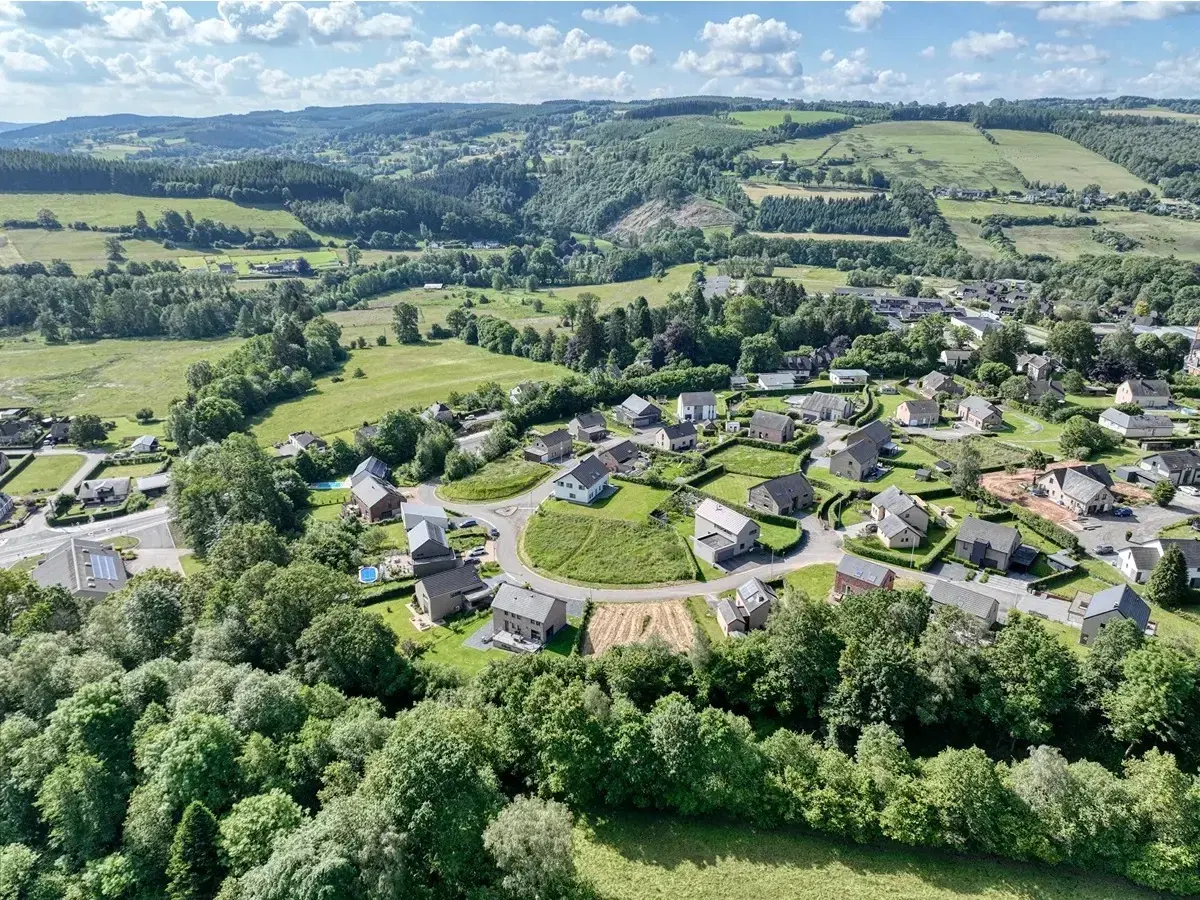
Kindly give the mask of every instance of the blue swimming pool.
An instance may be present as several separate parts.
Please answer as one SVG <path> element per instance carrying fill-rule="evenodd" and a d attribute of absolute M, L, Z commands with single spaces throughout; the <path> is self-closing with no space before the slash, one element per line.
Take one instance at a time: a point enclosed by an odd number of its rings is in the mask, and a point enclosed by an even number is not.
<path fill-rule="evenodd" d="M 342 481 L 325 481 L 323 482 L 317 482 L 310 485 L 310 489 L 320 491 L 336 490 L 348 487 L 348 482 Z"/>
<path fill-rule="evenodd" d="M 378 568 L 374 566 L 364 566 L 359 569 L 358 577 L 361 584 L 372 584 L 378 581 L 379 575 Z"/>

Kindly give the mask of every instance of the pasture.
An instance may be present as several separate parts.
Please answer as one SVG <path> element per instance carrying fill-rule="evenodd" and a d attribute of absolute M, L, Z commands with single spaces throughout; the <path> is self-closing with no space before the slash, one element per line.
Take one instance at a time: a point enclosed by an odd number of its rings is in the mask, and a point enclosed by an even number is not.
<path fill-rule="evenodd" d="M 885 897 L 903 900 L 1081 900 L 1102 897 L 1108 900 L 1151 900 L 1162 895 L 1121 880 L 1063 867 L 1056 868 L 976 856 L 969 857 L 889 843 L 861 845 L 796 830 L 769 830 L 751 826 L 644 815 L 616 815 L 576 828 L 575 857 L 580 873 L 593 884 L 602 900 L 657 900 L 668 897 L 686 897 L 690 900 L 780 900 L 803 897 L 817 900 L 874 900 Z"/>
<path fill-rule="evenodd" d="M 1123 167 L 1068 139 L 1051 133 L 996 129 L 990 131 L 998 143 L 994 145 L 1000 157 L 1008 161 L 1029 180 L 1053 184 L 1064 183 L 1073 190 L 1079 190 L 1091 183 L 1098 183 L 1105 192 L 1135 191 L 1145 188 L 1156 194 L 1158 190 Z"/>
<path fill-rule="evenodd" d="M 741 183 L 741 187 L 752 202 L 759 203 L 765 196 L 784 196 L 799 199 L 809 199 L 821 197 L 827 200 L 869 198 L 883 192 L 841 186 L 827 188 L 807 185 L 750 180 Z"/>
<path fill-rule="evenodd" d="M 202 359 L 217 360 L 242 343 L 238 338 L 204 341 L 156 339 L 109 339 L 47 346 L 39 337 L 0 340 L 0 406 L 37 406 L 49 412 L 74 414 L 91 413 L 110 418 L 130 415 L 148 405 L 160 416 L 165 416 L 171 400 L 186 393 L 186 367 Z"/>
<path fill-rule="evenodd" d="M 1129 109 L 1109 109 L 1101 110 L 1101 115 L 1116 116 L 1136 116 L 1150 118 L 1157 117 L 1174 119 L 1195 124 L 1200 124 L 1200 114 L 1180 112 L 1161 107 L 1152 107 Z"/>
<path fill-rule="evenodd" d="M 78 454 L 36 455 L 33 460 L 21 470 L 4 482 L 2 488 L 4 492 L 16 498 L 52 493 L 56 491 L 83 465 L 85 457 Z"/>
<path fill-rule="evenodd" d="M 253 276 L 257 274 L 252 266 L 297 259 L 302 256 L 314 269 L 339 267 L 343 260 L 336 249 L 309 249 L 307 250 L 283 250 L 279 252 L 266 254 L 253 252 L 248 252 L 244 254 L 230 253 L 202 256 L 183 256 L 178 259 L 179 264 L 185 269 L 218 273 L 222 264 L 231 265 L 239 276 Z"/>
<path fill-rule="evenodd" d="M 276 443 L 294 431 L 305 428 L 323 436 L 358 427 L 363 421 L 374 421 L 390 409 L 420 407 L 445 399 L 451 391 L 467 392 L 485 381 L 497 381 L 506 389 L 521 381 L 557 378 L 568 374 L 566 369 L 549 364 L 532 362 L 524 358 L 500 355 L 452 340 L 409 345 L 392 344 L 353 350 L 342 372 L 343 382 L 333 382 L 330 375 L 316 380 L 315 389 L 302 397 L 278 404 L 257 420 L 253 430 L 263 445 Z M 365 378 L 349 377 L 357 367 L 365 372 Z"/>
<path fill-rule="evenodd" d="M 909 239 L 901 236 L 893 236 L 807 232 L 772 232 L 754 231 L 750 233 L 760 237 L 771 238 L 824 241 L 850 241 L 872 243 L 895 242 L 901 242 Z"/>
<path fill-rule="evenodd" d="M 841 134 L 836 134 L 815 138 L 799 139 L 773 144 L 756 146 L 746 151 L 752 156 L 764 159 L 780 159 L 785 153 L 792 162 L 800 164 L 811 164 L 816 162 L 828 153 L 838 144 Z"/>
<path fill-rule="evenodd" d="M 138 209 L 152 222 L 160 216 L 162 210 L 172 209 L 182 213 L 190 210 L 196 219 L 208 218 L 227 224 L 259 231 L 269 229 L 281 232 L 305 227 L 291 213 L 282 208 L 266 208 L 243 206 L 227 200 L 208 198 L 183 198 L 139 196 L 113 193 L 0 193 L 0 219 L 35 219 L 38 209 L 52 210 L 65 227 L 76 221 L 83 221 L 90 225 L 105 226 L 133 225 Z"/>
<path fill-rule="evenodd" d="M 746 128 L 755 129 L 763 129 L 783 124 L 786 115 L 793 122 L 799 124 L 807 124 L 845 118 L 845 116 L 835 112 L 820 110 L 781 110 L 759 110 L 734 112 L 730 116 L 730 120 L 734 123 Z"/>
<path fill-rule="evenodd" d="M 104 268 L 108 262 L 105 240 L 112 235 L 101 232 L 64 230 L 50 231 L 39 229 L 12 229 L 5 233 L 8 245 L 8 264 L 15 262 L 50 262 L 55 259 L 61 259 L 69 264 L 78 276 L 85 275 L 95 268 Z M 181 258 L 202 256 L 201 251 L 191 251 L 184 248 L 168 250 L 159 241 L 141 240 L 128 240 L 123 242 L 125 260 L 147 263 L 157 260 L 168 260 L 180 262 Z M 5 261 L 5 251 L 0 248 L 0 263 Z"/>

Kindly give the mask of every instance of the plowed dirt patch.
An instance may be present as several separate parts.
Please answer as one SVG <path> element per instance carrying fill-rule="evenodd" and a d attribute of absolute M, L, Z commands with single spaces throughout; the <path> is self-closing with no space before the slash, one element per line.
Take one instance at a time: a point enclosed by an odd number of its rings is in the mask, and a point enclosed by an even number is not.
<path fill-rule="evenodd" d="M 675 651 L 686 651 L 692 646 L 694 622 L 682 601 L 666 601 L 651 603 L 619 603 L 597 604 L 588 622 L 583 653 L 599 655 L 614 646 L 646 642 L 653 635 L 660 635 Z"/>

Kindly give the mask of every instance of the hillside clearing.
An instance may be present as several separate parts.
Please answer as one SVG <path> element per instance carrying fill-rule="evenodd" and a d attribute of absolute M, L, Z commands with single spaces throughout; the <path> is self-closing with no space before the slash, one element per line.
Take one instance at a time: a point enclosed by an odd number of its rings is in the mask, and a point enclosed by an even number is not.
<path fill-rule="evenodd" d="M 860 199 L 874 196 L 883 192 L 846 187 L 827 188 L 793 184 L 758 181 L 741 182 L 742 189 L 753 202 L 758 203 L 766 196 L 788 196 L 803 199 L 811 199 L 815 197 L 821 197 L 827 200 L 846 199 Z"/>
<path fill-rule="evenodd" d="M 1029 180 L 1052 184 L 1065 183 L 1069 189 L 1080 190 L 1090 183 L 1098 183 L 1105 192 L 1135 191 L 1145 188 L 1156 194 L 1158 190 L 1123 167 L 1068 139 L 1052 133 L 995 129 L 989 131 L 997 140 L 996 148 L 1000 156 L 1008 161 Z"/>
<path fill-rule="evenodd" d="M 740 220 L 738 216 L 720 204 L 700 197 L 693 196 L 678 206 L 673 206 L 661 198 L 647 201 L 627 213 L 609 229 L 612 235 L 632 235 L 640 237 L 652 228 L 665 220 L 686 228 L 732 225 Z"/>
<path fill-rule="evenodd" d="M 45 208 L 53 211 L 65 227 L 76 221 L 83 221 L 90 225 L 105 226 L 134 225 L 137 210 L 141 210 L 152 224 L 160 215 L 162 210 L 170 209 L 180 212 L 191 211 L 195 219 L 208 218 L 233 226 L 258 230 L 271 229 L 281 232 L 305 227 L 287 209 L 243 206 L 227 200 L 208 198 L 186 198 L 138 196 L 114 193 L 0 193 L 0 219 L 34 219 L 38 210 Z"/>
<path fill-rule="evenodd" d="M 786 115 L 793 123 L 804 124 L 847 118 L 839 113 L 822 110 L 763 110 L 741 111 L 733 113 L 729 117 L 732 122 L 743 127 L 753 129 L 763 129 L 783 124 Z"/>

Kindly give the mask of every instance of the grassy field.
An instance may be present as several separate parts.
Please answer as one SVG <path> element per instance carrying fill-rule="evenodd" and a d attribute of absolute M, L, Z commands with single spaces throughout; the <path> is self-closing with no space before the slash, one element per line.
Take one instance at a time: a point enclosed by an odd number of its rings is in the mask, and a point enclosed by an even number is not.
<path fill-rule="evenodd" d="M 1154 117 L 1171 118 L 1183 121 L 1200 124 L 1200 114 L 1179 112 L 1161 107 L 1147 107 L 1134 109 L 1111 109 L 1101 110 L 1101 115 Z"/>
<path fill-rule="evenodd" d="M 756 146 L 747 151 L 750 155 L 765 159 L 780 159 L 785 153 L 790 161 L 800 164 L 810 164 L 815 162 L 837 145 L 840 135 L 827 135 L 821 137 L 795 140 L 774 144 Z"/>
<path fill-rule="evenodd" d="M 899 236 L 870 235 L 810 232 L 774 232 L 752 231 L 751 234 L 759 237 L 789 239 L 824 241 L 838 241 L 849 240 L 870 243 L 895 242 L 908 240 L 908 238 Z"/>
<path fill-rule="evenodd" d="M 490 462 L 467 478 L 454 482 L 445 483 L 439 487 L 438 494 L 446 500 L 467 502 L 496 500 L 518 495 L 532 489 L 554 470 L 549 466 L 510 456 Z"/>
<path fill-rule="evenodd" d="M 785 582 L 788 586 L 803 591 L 811 600 L 822 601 L 827 597 L 833 588 L 836 566 L 831 563 L 811 564 L 795 570 L 785 577 Z"/>
<path fill-rule="evenodd" d="M 811 266 L 795 266 L 793 267 L 776 267 L 773 272 L 774 276 L 786 278 L 800 282 L 809 293 L 831 293 L 835 287 L 846 286 L 846 273 L 833 268 Z"/>
<path fill-rule="evenodd" d="M 505 651 L 493 649 L 485 651 L 463 646 L 465 640 L 483 625 L 491 616 L 490 611 L 486 610 L 449 619 L 444 625 L 436 625 L 428 631 L 420 632 L 412 625 L 410 608 L 402 599 L 393 599 L 363 607 L 366 611 L 378 614 L 396 634 L 398 642 L 411 641 L 425 645 L 427 649 L 421 658 L 451 665 L 469 674 L 473 674 L 484 668 L 489 662 L 507 657 Z"/>
<path fill-rule="evenodd" d="M 634 523 L 643 523 L 649 515 L 672 492 L 667 489 L 625 482 L 612 482 L 615 492 L 586 506 L 551 498 L 546 501 L 545 507 L 548 511 L 584 517 L 621 520 Z"/>
<path fill-rule="evenodd" d="M 1055 134 L 1039 132 L 989 129 L 997 141 L 995 147 L 1000 157 L 1008 161 L 1028 179 L 1052 184 L 1065 183 L 1069 189 L 1079 190 L 1091 183 L 1098 183 L 1105 192 L 1136 191 L 1144 188 L 1158 194 L 1156 187 L 1139 178 L 1123 167 L 1074 142 Z"/>
<path fill-rule="evenodd" d="M 241 206 L 230 201 L 210 198 L 178 198 L 137 196 L 113 193 L 0 193 L 0 219 L 35 219 L 38 209 L 52 210 L 64 226 L 80 221 L 99 226 L 132 225 L 140 209 L 152 223 L 168 208 L 182 213 L 190 210 L 196 219 L 210 218 L 228 225 L 257 230 L 271 229 L 280 232 L 305 228 L 298 219 L 285 209 Z"/>
<path fill-rule="evenodd" d="M 528 564 L 546 574 L 578 583 L 604 585 L 637 585 L 691 580 L 695 574 L 690 553 L 682 538 L 671 528 L 646 522 L 638 523 L 612 517 L 582 515 L 560 512 L 555 506 L 554 511 L 542 509 L 530 521 L 521 538 L 521 551 Z"/>
<path fill-rule="evenodd" d="M 961 856 L 888 844 L 862 846 L 796 831 L 773 831 L 749 826 L 631 815 L 579 827 L 576 832 L 575 855 L 579 871 L 594 884 L 601 900 L 655 900 L 684 897 L 694 900 L 877 900 L 1033 900 L 1143 900 L 1163 896 L 1123 881 L 1066 868 L 1014 863 L 987 857 Z"/>
<path fill-rule="evenodd" d="M 146 463 L 132 463 L 123 465 L 109 464 L 102 465 L 91 477 L 95 479 L 104 478 L 119 478 L 124 477 L 135 478 L 147 476 L 156 473 L 162 465 L 162 462 L 148 462 Z"/>
<path fill-rule="evenodd" d="M 726 472 L 717 478 L 699 485 L 699 489 L 720 499 L 740 504 L 746 504 L 749 489 L 763 482 L 763 477 Z"/>
<path fill-rule="evenodd" d="M 300 398 L 276 405 L 253 428 L 263 445 L 283 440 L 289 433 L 303 428 L 325 436 L 359 426 L 363 422 L 377 420 L 384 412 L 396 408 L 423 407 L 446 397 L 452 390 L 467 391 L 485 381 L 496 381 L 507 388 L 521 381 L 562 377 L 567 370 L 517 357 L 499 355 L 454 341 L 407 345 L 392 344 L 353 351 L 344 369 L 346 375 L 361 367 L 366 374 L 364 379 L 350 378 L 335 384 L 328 376 L 317 380 L 315 390 Z"/>
<path fill-rule="evenodd" d="M 842 199 L 859 199 L 877 196 L 882 192 L 847 187 L 823 188 L 794 184 L 765 181 L 748 181 L 741 184 L 742 189 L 752 202 L 759 203 L 765 196 L 782 196 L 806 199 L 821 197 L 827 200 Z"/>
<path fill-rule="evenodd" d="M 0 340 L 0 405 L 35 405 L 47 411 L 76 414 L 93 413 L 107 417 L 131 415 L 144 406 L 149 406 L 160 416 L 165 416 L 170 401 L 186 392 L 185 372 L 189 365 L 202 359 L 217 360 L 242 343 L 236 338 L 208 341 L 187 341 L 160 339 L 101 340 L 48 346 L 38 338 Z"/>
<path fill-rule="evenodd" d="M 753 111 L 740 111 L 732 114 L 730 118 L 733 122 L 747 128 L 759 130 L 782 124 L 786 115 L 793 123 L 804 124 L 846 118 L 842 115 L 834 112 L 817 110 L 755 110 Z"/>
<path fill-rule="evenodd" d="M 23 469 L 4 483 L 2 488 L 5 493 L 17 498 L 56 491 L 83 465 L 84 456 L 76 454 L 57 454 L 48 456 L 37 456 Z"/>
<path fill-rule="evenodd" d="M 329 249 L 316 249 L 312 250 L 288 250 L 268 254 L 248 252 L 244 255 L 234 254 L 222 254 L 202 256 L 182 256 L 177 260 L 183 268 L 196 271 L 209 271 L 217 274 L 222 263 L 231 264 L 238 275 L 253 275 L 252 266 L 294 259 L 302 256 L 314 268 L 336 268 L 342 264 L 342 260 L 337 250 Z"/>
<path fill-rule="evenodd" d="M 799 460 L 799 456 L 781 451 L 767 450 L 745 445 L 731 445 L 708 456 L 711 465 L 724 464 L 729 471 L 745 474 L 759 475 L 764 479 L 786 474 L 796 470 Z"/>

